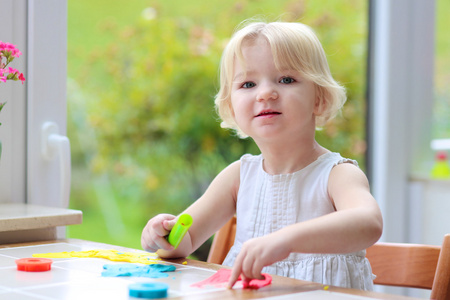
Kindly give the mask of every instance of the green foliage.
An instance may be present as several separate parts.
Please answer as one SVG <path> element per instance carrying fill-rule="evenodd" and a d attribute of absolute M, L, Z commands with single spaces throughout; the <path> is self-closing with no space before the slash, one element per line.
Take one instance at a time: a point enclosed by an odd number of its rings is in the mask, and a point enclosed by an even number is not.
<path fill-rule="evenodd" d="M 213 109 L 213 99 L 218 57 L 220 40 L 216 40 L 208 30 L 182 20 L 165 19 L 142 22 L 128 32 L 120 43 L 107 48 L 99 67 L 108 71 L 105 75 L 105 81 L 110 87 L 104 86 L 98 94 L 100 101 L 90 108 L 89 122 L 98 132 L 100 155 L 94 163 L 99 170 L 118 175 L 123 179 L 135 180 L 138 173 L 144 169 L 142 185 L 145 198 L 150 198 L 185 206 L 202 193 L 205 185 L 229 162 L 237 159 L 254 145 L 248 140 L 241 141 L 221 130 Z M 230 148 L 230 144 L 237 145 Z"/>
<path fill-rule="evenodd" d="M 69 60 L 69 73 L 73 70 L 74 83 L 69 84 L 69 113 L 72 118 L 69 124 L 69 135 L 80 135 L 71 139 L 75 172 L 71 202 L 74 208 L 82 208 L 85 212 L 85 222 L 99 231 L 96 240 L 127 246 L 139 247 L 140 232 L 148 219 L 161 212 L 178 214 L 203 193 L 211 180 L 227 165 L 245 153 L 259 153 L 251 139 L 240 140 L 230 131 L 221 129 L 214 108 L 213 98 L 218 88 L 218 69 L 221 52 L 236 25 L 245 19 L 258 14 L 269 15 L 268 19 L 273 20 L 282 15 L 283 20 L 304 22 L 316 30 L 329 56 L 330 66 L 336 79 L 347 86 L 349 97 L 342 116 L 337 118 L 317 134 L 319 142 L 325 147 L 361 161 L 365 150 L 364 134 L 365 120 L 364 86 L 367 26 L 367 1 L 243 1 L 209 1 L 196 4 L 177 1 L 156 2 L 153 6 L 156 12 L 155 18 L 148 20 L 141 18 L 126 28 L 120 28 L 112 22 L 100 22 L 102 39 L 111 41 L 81 59 L 74 49 L 83 50 L 69 41 L 69 50 L 77 64 L 71 68 Z M 94 236 L 84 224 L 82 229 L 71 229 L 70 236 L 75 237 Z M 124 226 L 108 231 L 107 220 L 123 222 Z M 101 204 L 101 197 L 106 198 L 109 204 Z M 136 243 L 125 241 L 132 235 Z M 95 203 L 85 199 L 98 199 Z"/>
<path fill-rule="evenodd" d="M 449 138 L 450 132 L 450 121 L 448 117 L 450 114 L 450 89 L 448 83 L 450 80 L 450 56 L 448 55 L 450 52 L 450 32 L 448 29 L 448 12 L 450 9 L 450 1 L 440 0 L 437 3 L 437 7 L 436 11 L 437 15 L 436 30 L 436 53 L 435 74 L 434 82 L 435 88 L 433 112 L 433 123 L 432 138 Z"/>

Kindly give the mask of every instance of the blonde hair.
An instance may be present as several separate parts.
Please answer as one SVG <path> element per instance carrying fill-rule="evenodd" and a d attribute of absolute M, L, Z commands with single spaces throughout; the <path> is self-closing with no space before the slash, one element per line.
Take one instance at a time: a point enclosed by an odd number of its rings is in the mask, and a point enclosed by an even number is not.
<path fill-rule="evenodd" d="M 234 33 L 223 52 L 220 67 L 220 88 L 215 98 L 215 105 L 217 113 L 222 120 L 221 127 L 236 130 L 238 136 L 244 138 L 248 136 L 240 130 L 234 119 L 231 101 L 231 90 L 236 58 L 244 64 L 242 49 L 244 43 L 253 41 L 260 37 L 265 38 L 269 44 L 274 58 L 274 62 L 278 69 L 292 69 L 297 71 L 305 78 L 315 83 L 319 100 L 318 109 L 321 113 L 316 116 L 316 126 L 323 126 L 329 120 L 336 116 L 346 100 L 345 88 L 337 83 L 332 77 L 322 45 L 311 28 L 301 23 L 275 22 L 268 23 L 262 22 L 250 23 Z"/>

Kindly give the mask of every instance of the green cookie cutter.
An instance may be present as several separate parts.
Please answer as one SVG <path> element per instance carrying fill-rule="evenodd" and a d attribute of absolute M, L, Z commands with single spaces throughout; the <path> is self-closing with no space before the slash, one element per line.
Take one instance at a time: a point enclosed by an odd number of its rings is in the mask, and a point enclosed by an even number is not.
<path fill-rule="evenodd" d="M 182 240 L 192 224 L 193 220 L 191 216 L 188 214 L 183 214 L 178 217 L 178 219 L 176 223 L 170 232 L 167 239 L 170 244 L 176 249 Z"/>

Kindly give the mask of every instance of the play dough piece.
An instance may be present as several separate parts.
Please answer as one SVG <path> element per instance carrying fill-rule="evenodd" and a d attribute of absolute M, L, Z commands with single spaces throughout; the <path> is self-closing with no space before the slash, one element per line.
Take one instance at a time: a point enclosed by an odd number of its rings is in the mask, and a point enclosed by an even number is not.
<path fill-rule="evenodd" d="M 134 264 L 109 264 L 102 267 L 106 270 L 102 272 L 102 276 L 105 277 L 131 276 L 137 277 L 160 278 L 168 277 L 168 273 L 167 275 L 166 272 L 172 272 L 176 270 L 175 266 L 171 265 L 154 264 L 150 265 L 143 265 L 145 266 Z"/>
<path fill-rule="evenodd" d="M 265 278 L 261 280 L 255 279 L 250 280 L 250 282 L 246 283 L 244 281 L 243 286 L 243 288 L 246 289 L 246 288 L 251 289 L 258 289 L 265 286 L 270 284 L 272 281 L 272 277 L 268 274 L 262 274 L 264 277 Z"/>
<path fill-rule="evenodd" d="M 206 286 L 220 287 L 224 287 L 228 282 L 231 276 L 231 269 L 219 269 L 215 274 L 204 280 L 197 283 L 191 285 L 191 287 L 195 287 L 202 288 Z M 270 284 L 273 278 L 268 274 L 263 273 L 264 279 L 262 280 L 253 279 L 247 284 L 243 283 L 243 288 L 258 289 L 265 286 Z M 241 277 L 239 277 L 237 281 L 241 281 Z"/>
<path fill-rule="evenodd" d="M 21 259 L 17 259 L 16 262 L 18 271 L 34 272 L 38 272 L 47 271 L 51 270 L 52 259 L 40 258 L 23 258 Z"/>
<path fill-rule="evenodd" d="M 138 283 L 129 285 L 129 296 L 133 297 L 142 298 L 152 299 L 159 298 L 163 298 L 167 297 L 167 291 L 169 287 L 167 284 L 158 282 L 154 282 L 150 283 Z"/>
<path fill-rule="evenodd" d="M 157 264 L 160 260 L 156 253 L 140 252 L 121 252 L 117 250 L 90 250 L 86 251 L 75 251 L 67 252 L 47 253 L 43 253 L 33 254 L 32 257 L 49 258 L 102 258 L 107 259 L 113 261 L 120 261 L 133 263 L 152 264 Z"/>
<path fill-rule="evenodd" d="M 228 281 L 231 275 L 231 270 L 229 269 L 219 269 L 216 273 L 204 280 L 197 283 L 191 285 L 191 287 L 195 287 L 202 288 L 206 286 L 223 287 Z M 239 279 L 237 280 L 240 280 L 240 276 Z"/>

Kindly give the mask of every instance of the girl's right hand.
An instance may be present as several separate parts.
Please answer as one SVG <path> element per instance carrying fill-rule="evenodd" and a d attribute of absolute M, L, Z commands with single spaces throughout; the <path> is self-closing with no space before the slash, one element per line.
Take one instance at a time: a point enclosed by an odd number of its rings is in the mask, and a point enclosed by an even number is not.
<path fill-rule="evenodd" d="M 141 245 L 144 250 L 151 252 L 155 252 L 160 249 L 169 250 L 167 251 L 174 250 L 174 248 L 166 239 L 166 237 L 170 232 L 176 222 L 176 216 L 168 214 L 159 214 L 148 221 L 147 225 L 144 228 L 141 237 Z"/>

